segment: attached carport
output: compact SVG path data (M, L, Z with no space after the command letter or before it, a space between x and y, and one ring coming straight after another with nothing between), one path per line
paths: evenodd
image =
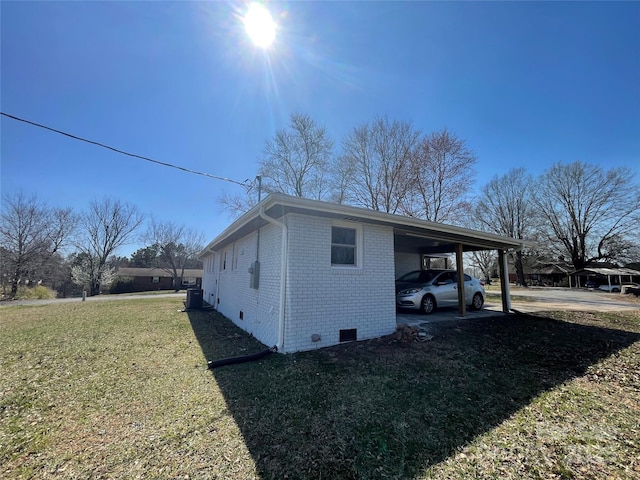
M464 260L463 253L482 250L496 251L498 259L499 273L501 280L501 290L502 309L506 314L511 310L508 271L507 255L511 252L521 249L524 245L524 241L464 228L414 219L407 219L402 226L394 226L394 238L396 259L406 255L415 257L421 260L425 256L435 256L443 254L455 254L458 283L458 313L461 317L466 315L466 305L464 299Z

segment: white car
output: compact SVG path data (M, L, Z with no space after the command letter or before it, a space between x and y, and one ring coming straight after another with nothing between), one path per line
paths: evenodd
M456 270L417 270L406 274L396 280L396 304L398 308L405 309L421 310L424 314L430 314L438 307L458 305L457 275ZM486 297L483 282L466 274L464 280L465 301L474 311L482 308Z
M606 284L602 284L604 285L600 285L598 289L602 291L613 293L620 293L621 291L621 285L617 285L611 284L613 285Z
M621 285L616 284L616 285L612 284L612 285L605 284L600 286L599 289L600 290L613 293L625 293L626 289L630 287L636 288L640 287L640 285L636 283L625 283Z

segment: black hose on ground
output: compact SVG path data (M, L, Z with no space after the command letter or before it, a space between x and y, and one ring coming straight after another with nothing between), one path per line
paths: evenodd
M227 358L208 362L208 368L211 369L223 366L242 363L258 360L272 353L276 353L278 349L274 346L270 348L258 353L247 355L235 357L231 357Z

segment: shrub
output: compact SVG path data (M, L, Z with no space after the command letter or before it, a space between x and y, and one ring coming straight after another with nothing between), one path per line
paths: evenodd
M15 298L19 300L48 299L56 298L56 292L49 288L42 285L38 285L34 287L23 286L19 287Z
M120 277L111 284L109 291L112 294L130 293L134 292L134 281L133 277Z

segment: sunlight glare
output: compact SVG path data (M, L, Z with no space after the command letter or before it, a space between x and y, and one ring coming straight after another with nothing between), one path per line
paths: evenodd
M254 2L249 7L243 19L246 32L256 46L262 48L266 48L270 46L274 40L276 35L276 25L268 9L263 4Z

